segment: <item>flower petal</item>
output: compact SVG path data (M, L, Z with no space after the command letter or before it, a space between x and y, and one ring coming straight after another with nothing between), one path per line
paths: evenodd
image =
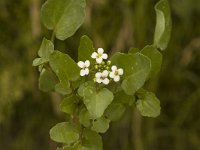
M103 54L104 51L103 48L98 48L97 52L100 54Z
M96 62L99 64L104 60L100 57L98 58L96 58Z
M116 66L112 66L111 69L112 71L116 71L117 69L117 67Z
M87 68L83 69L85 70L85 75L88 75L89 73L89 69Z
M102 73L102 75L103 77L107 77L109 73L107 70L104 70Z
M120 76L115 76L114 79L115 82L118 82L120 80Z
M85 67L89 67L90 66L90 62L91 61L87 60L85 62Z
M93 52L91 56L91 57L95 59L95 57L96 59L98 54L95 52Z
M107 59L108 57L109 56L105 53L103 53L102 56L103 59Z
M115 77L114 72L110 72L110 75L109 73L110 78L114 78Z
M99 78L103 75L99 72L97 72L95 75L96 78Z
M119 68L121 69L118 69L118 73L119 75L123 75L123 69Z
M109 84L109 80L110 79L106 78L101 82L104 82L102 83L106 85Z
M85 70L83 68L80 72L80 76L85 76L86 74L85 75Z
M97 83L101 83L103 81L99 78L97 78L96 81Z
M85 64L84 63L83 61L80 61L77 63L80 68L83 68Z

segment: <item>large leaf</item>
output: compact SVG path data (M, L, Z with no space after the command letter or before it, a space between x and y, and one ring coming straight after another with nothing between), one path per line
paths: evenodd
M154 44L156 47L162 49L160 50L165 50L167 46L170 39L171 33L171 28L172 24L171 17L170 8L168 0L161 0L156 4L155 8L156 14L156 25L154 39Z
M141 52L141 53L149 58L150 58L151 62L151 71L149 76L151 77L155 77L159 72L161 68L162 60L162 54L153 46L147 45L149 46L144 47Z
M139 99L137 100L136 105L137 109L140 111L141 115L149 117L157 117L160 113L160 103L159 99L155 96L155 94L151 92L144 91L138 94Z
M44 38L41 45L39 50L38 52L38 56L42 57L40 58L36 58L33 62L33 66L37 66L47 62L49 61L49 57L52 52L53 54L54 48L54 47L53 43L49 40L48 40L45 38Z
M93 59L92 60L91 55L95 50L93 46L93 42L91 40L88 36L84 35L85 36L82 36L80 40L80 44L78 50L78 60L81 61L89 60L92 61Z
M91 117L96 118L100 118L103 114L105 110L112 101L113 99L113 93L109 91L109 90L105 88L100 90L101 91L96 92L96 89L94 87L90 86L86 87L88 88L85 88L83 96L84 96L83 100L85 105L91 116Z
M104 133L108 130L109 126L110 120L106 119L105 117L101 117L101 118L96 119L98 120L93 121L93 124L91 129L96 132L99 133Z
M71 95L72 96L65 97L60 105L60 109L61 111L66 113L69 114L73 114L75 110L76 106L75 102L76 104L76 100L75 96Z
M124 76L123 74L124 79L121 85L126 94L131 95L132 95L139 89L143 86L145 82L148 78L149 72L150 74L151 64L150 59L142 54L139 53L129 54L116 53L111 59L113 64L115 64L120 67L124 69Z
M42 19L43 22L46 27L51 30L54 30L56 37L61 40L64 40L69 37L72 36L81 25L83 23L85 14L85 7L86 5L85 0L47 0L42 7L41 13Z
M103 150L103 145L101 136L97 133L93 131L86 129L83 131L83 138L81 150Z
M45 91L43 92L47 92L53 90L54 90L54 88L56 84L56 77L53 73L53 72L50 71L43 68L40 74L39 81L39 86L40 90Z
M51 139L57 142L62 143L70 144L76 142L79 138L80 127L74 124L67 122L61 122L63 123L59 123L50 130L50 135Z
M60 82L56 87L56 91L57 91L64 94L65 92L66 91L70 91L70 85L69 81L76 81L79 77L79 69L77 65L74 61L69 55L62 53L58 51L54 51L50 56L50 65L52 69L56 74L58 77Z

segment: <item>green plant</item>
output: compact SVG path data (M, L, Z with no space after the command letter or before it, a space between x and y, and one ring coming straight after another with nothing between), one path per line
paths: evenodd
M78 62L76 63L70 56L54 49L54 37L60 40L64 40L73 35L83 22L85 14L84 10L86 6L85 0L47 0L42 7L42 20L46 28L53 31L51 41L44 38L38 53L39 58L36 58L33 62L33 66L38 66L40 72L39 83L39 88L44 92L55 91L63 95L63 100L60 106L60 110L70 116L71 119L66 122L59 123L50 130L50 135L51 139L57 142L66 144L57 150L102 150L103 146L101 137L98 133L104 133L108 130L110 122L118 120L122 116L125 111L126 107L135 106L143 116L152 117L157 117L160 113L160 103L155 94L144 89L143 87L146 81L156 77L161 67L162 57L161 51L166 49L170 37L171 27L171 22L169 5L167 0L162 0L157 3L155 7L157 18L154 39L154 43L145 47L141 50L132 47L127 54L123 53L115 53L107 62L108 56L102 48L95 49L92 40L87 36L81 36L80 43L78 50Z

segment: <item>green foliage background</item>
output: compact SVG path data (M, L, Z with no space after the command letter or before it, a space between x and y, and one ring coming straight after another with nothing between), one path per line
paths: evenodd
M141 117L136 110L129 109L120 121L112 124L110 129L103 137L105 150L156 150L160 149L165 150L199 150L200 148L200 54L200 0L170 0L173 24L171 40L167 49L164 53L163 64L159 79L155 79L154 82L148 84L148 89L155 92L161 101L162 110L160 116L155 119ZM49 94L38 91L38 72L36 68L32 67L32 61L36 57L43 35L50 38L50 32L43 27L40 20L40 8L44 1L36 0L1 0L0 3L0 149L9 150L53 150L57 147L56 143L52 142L49 137L49 129L58 122L64 121L66 119L63 114L59 112L58 107L61 99L58 94L53 93ZM95 47L103 47L108 53L112 54L118 50L127 52L129 47L137 47L141 49L146 45L152 43L156 17L154 7L156 0L103 0L99 1L93 0L87 0L86 18L83 26L73 36L62 43L56 39L56 47L69 54L77 60L77 51L80 37L85 34L91 37L95 43Z

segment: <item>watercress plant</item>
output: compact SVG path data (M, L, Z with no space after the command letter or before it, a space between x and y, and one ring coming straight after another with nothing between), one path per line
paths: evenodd
M51 40L44 38L37 55L40 56L33 61L33 66L38 66L40 74L39 79L39 88L43 91L47 92L51 91L55 91L63 95L63 99L60 105L60 110L70 116L71 119L66 122L59 123L50 130L50 135L51 139L59 143L63 143L63 147L57 148L57 150L103 150L102 138L99 133L105 133L109 128L110 121L115 121L121 118L127 107L134 106L138 109L142 116L155 117L160 114L160 102L154 93L148 91L143 88L145 82L157 76L161 67L162 59L162 55L160 51L166 49L170 37L171 27L171 21L169 5L167 0L160 0L155 7L157 18L154 39L154 43L145 47L141 50L132 47L127 54L119 52L110 57L105 53L103 48L95 48L91 39L85 35L80 38L80 44L78 50L78 62L75 62L69 55L56 50L54 46L54 37L60 40L64 40L73 35L83 22L84 20L86 3L85 0L47 0L42 7L41 14L43 23L47 29L52 30L52 36Z

